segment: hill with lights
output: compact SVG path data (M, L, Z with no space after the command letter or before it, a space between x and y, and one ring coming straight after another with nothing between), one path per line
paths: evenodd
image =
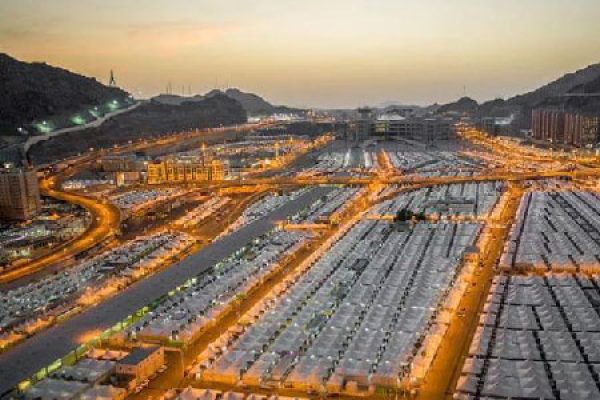
M128 93L116 87L109 87L102 84L95 79L76 74L64 69L51 66L44 63L29 63L20 61L0 52L0 135L19 135L27 131L34 134L42 131L83 124L133 102Z

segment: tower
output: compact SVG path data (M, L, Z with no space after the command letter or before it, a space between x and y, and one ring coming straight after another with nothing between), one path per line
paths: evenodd
M207 160L206 151L207 148L205 143L203 142L202 141L201 147L202 163L205 164Z
M113 70L110 70L109 86L114 87L116 87L117 86L116 81L115 79Z
M366 140L370 136L371 132L371 128L373 121L374 116L373 114L373 110L367 107L363 107L358 109L359 118L357 121L355 141Z

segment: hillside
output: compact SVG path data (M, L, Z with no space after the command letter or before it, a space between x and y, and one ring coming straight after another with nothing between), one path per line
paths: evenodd
M276 113L284 113L297 112L301 110L291 108L284 106L275 106L265 100L256 94L243 92L237 89L228 89L224 92L227 96L236 100L241 103L244 108L249 114L256 115L268 115Z
M547 101L552 98L557 97L576 90L600 78L600 64L594 64L587 67L565 75L558 79L533 91L508 99L507 102L512 105L517 105L528 108L534 107Z
M50 118L76 112L116 100L128 99L129 95L121 89L105 86L94 79L79 75L63 69L50 66L44 63L28 63L19 61L5 54L0 53L0 135L17 135L17 127L26 127L35 120Z
M507 116L511 114L515 116L514 124L515 128L530 128L532 110L536 108L557 108L579 112L600 112L600 97L570 97L569 94L578 93L596 93L600 91L600 64L594 64L587 67L566 75L533 91L504 100L499 99L484 103L480 107L478 111L481 115L494 116Z
M495 99L478 104L475 100L465 97L460 99L455 102L440 106L438 112L447 112L472 114L476 116L495 117L514 117L513 126L515 130L530 128L532 110L536 108L556 108L581 112L600 112L600 96L590 95L600 93L600 64L594 64L587 67L565 75L558 79L530 92L507 99ZM589 94L584 97L580 94Z
M169 94L162 94L155 97L151 100L162 104L179 105L188 102L197 102L216 95L224 95L239 102L249 115L270 115L276 113L284 113L301 112L302 110L292 108L284 106L277 106L273 105L256 94L244 92L237 89L234 88L223 91L216 89L212 90L204 95L198 95L187 97Z
M195 102L202 101L205 97L201 95L196 95L189 97L182 96L178 95L168 94L161 94L150 99L154 102L162 104L171 105L180 105L185 102Z
M468 113L473 113L477 112L478 106L478 102L468 97L463 97L455 102L442 105L437 109L437 112L442 113L457 113L461 114Z
M83 131L65 134L33 146L30 152L34 163L39 164L61 159L87 150L91 148L107 148L117 144L123 144L140 139L182 131L243 123L247 121L247 114L238 102L224 95L216 95L199 101L189 102L184 102L179 105L162 104L156 101L151 101L143 104L134 110L111 119L98 128L88 129Z

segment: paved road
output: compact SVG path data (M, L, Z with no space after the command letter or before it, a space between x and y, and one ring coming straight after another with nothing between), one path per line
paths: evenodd
M49 133L48 134L33 136L26 141L24 147L27 152L30 148L30 147L40 142L48 140L66 133L70 133L80 131L91 128L99 127L105 122L110 119L121 114L129 112L135 109L143 103L140 101L127 108L118 110L96 119L86 124L78 126L56 130Z
M73 240L57 248L50 253L20 266L0 274L0 283L12 282L39 271L47 267L61 262L91 248L102 241L111 237L118 231L120 223L120 213L118 208L108 203L101 202L94 198L61 190L55 179L41 181L40 189L43 194L71 203L76 204L88 210L92 217L92 221L85 233Z
M529 172L512 172L505 170L497 170L485 175L463 176L442 176L392 175L383 177L379 176L366 176L334 175L307 177L283 176L262 177L222 181L213 185L210 189L226 188L242 186L270 185L289 186L341 185L393 184L398 185L425 185L429 186L462 183L494 181L517 181L538 180L550 178L570 178L574 179L600 176L600 168L589 168L573 171L552 170ZM169 183L160 187L176 187L181 185Z
M76 255L91 248L105 240L111 239L120 227L120 213L117 207L77 193L61 190L60 185L60 179L55 176L40 181L40 190L42 194L64 201L76 204L88 210L92 216L92 223L84 234L65 244L57 247L50 253L42 257L38 258L0 274L0 284L10 283L18 286L17 280L27 282L26 278L51 266L57 267L63 267L65 261L69 261ZM198 133L188 132L148 142L138 143L110 150L110 154L119 154L142 150L156 146L161 147L183 142L201 137ZM208 140L212 140L218 133L244 131L253 129L257 125L247 124L239 127L232 127L216 128L208 132L204 129L201 134ZM101 149L67 161L72 164L83 165L108 153ZM76 168L71 168L67 170L74 174ZM4 285L3 289L12 285Z
M80 343L80 338L93 331L104 331L172 289L182 284L190 278L204 271L256 238L272 229L274 221L283 219L296 213L331 190L330 188L319 187L277 209L268 216L249 225L206 247L177 264L135 284L116 296L62 323L38 334L0 356L0 395L11 389L17 384L39 370L65 355Z

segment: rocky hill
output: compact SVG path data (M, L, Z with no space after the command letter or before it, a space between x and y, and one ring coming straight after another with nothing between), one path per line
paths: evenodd
M188 102L197 102L216 95L224 95L239 102L249 115L270 115L276 113L285 113L302 112L303 110L296 109L284 106L277 106L273 105L256 94L244 92L238 89L232 88L224 91L215 89L203 95L198 95L187 97L169 94L162 94L153 98L153 101L164 104L179 105Z
M122 144L144 138L168 134L174 132L243 123L247 121L247 115L240 103L224 95L219 94L198 101L184 102L178 105L164 104L157 101L150 101L141 105L134 110L112 118L99 127L78 132L68 133L33 146L29 152L36 165L65 158L87 150L91 148L107 148L117 144Z
M506 99L496 99L478 104L475 100L468 98L462 98L455 102L441 106L437 111L444 112L466 113L478 116L509 117L514 116L513 125L516 130L530 127L531 121L531 113L533 109L549 107L582 112L600 112L600 96L594 95L600 93L600 64L594 64L580 70L568 74L533 91Z
M28 63L19 61L5 54L0 53L0 135L17 135L17 127L25 127L35 120L48 118L78 111L85 108L101 105L110 101L124 99L129 97L128 93L120 89L106 86L93 79L73 73L64 69L53 67L43 63Z
M168 94L161 94L156 96L151 99L153 102L161 104L174 105L180 105L185 102L195 102L202 101L205 97L202 95L196 95L187 97L178 95Z
M569 73L558 79L531 92L513 97L507 100L508 104L520 106L527 108L531 108L544 103L550 99L564 95L571 92L577 91L600 78L600 64L594 64L572 73Z
M457 113L462 114L469 113L473 113L477 112L478 106L478 102L468 97L463 97L455 102L443 105L440 106L437 110L437 112L442 113Z
M256 115L268 115L276 113L288 113L302 111L284 106L275 106L265 100L256 94L243 92L237 89L227 89L224 94L236 100L241 103L244 108L249 114Z

